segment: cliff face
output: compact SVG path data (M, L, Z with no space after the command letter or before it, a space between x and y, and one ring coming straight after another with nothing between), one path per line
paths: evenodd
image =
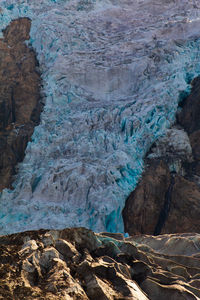
M26 232L0 237L0 299L16 299L57 299L62 300L71 299L110 300L119 299L152 300L185 299L200 299L200 263L199 256L200 238L199 234L164 235L159 237L143 236L124 239L121 234L108 234L104 233L96 234L84 228L74 228L61 230L43 230Z
M29 33L31 25L31 21L27 18L21 18L11 22L9 26L3 32L4 38L0 40L0 191L5 188L12 187L13 176L16 172L16 164L23 160L26 147L29 140L33 132L34 128L39 122L41 109L40 98L40 76L37 70L37 61L34 51L27 46L24 42L29 39Z
M125 229L129 234L135 234L142 233L153 234L183 232L200 232L200 222L199 218L200 210L200 155L200 123L199 119L200 107L200 78L195 78L192 83L192 89L190 95L180 103L180 108L177 114L177 121L173 128L168 130L166 136L159 139L152 147L146 158L146 167L138 186L127 199L123 214Z

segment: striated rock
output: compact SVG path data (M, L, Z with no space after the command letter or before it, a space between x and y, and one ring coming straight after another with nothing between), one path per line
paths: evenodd
M125 231L132 235L141 233L152 234L183 232L200 232L200 222L199 218L200 210L200 164L199 160L200 146L200 123L199 119L200 103L200 78L196 78L192 83L192 87L191 94L180 103L182 109L177 112L177 122L173 128L167 130L166 135L158 140L152 147L146 158L146 167L138 186L130 195L127 200L123 213Z
M0 40L0 191L4 188L8 187L11 188L12 180L13 176L16 172L16 164L23 160L25 151L27 144L31 137L35 126L39 123L40 113L42 107L40 101L40 76L37 70L38 65L34 51L25 44L25 41L29 39L29 33L31 25L30 19L26 18L21 18L11 22L9 26L3 31L4 38Z
M144 235L118 239L118 235L110 237L103 233L97 234L84 228L72 228L61 230L46 230L32 231L0 237L0 251L1 255L0 266L0 299L7 299L89 299L93 300L100 299L112 300L117 299L134 299L138 300L157 299L200 299L200 259L199 255L200 243L200 234L180 234L162 235L158 237ZM44 244L47 238L54 242L50 245Z

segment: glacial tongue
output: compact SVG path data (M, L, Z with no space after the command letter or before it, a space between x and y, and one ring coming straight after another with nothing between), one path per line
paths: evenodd
M124 238L122 234L95 233L85 228L73 228L61 230L47 230L31 231L0 237L0 252L1 256L0 267L0 299L36 299L57 300L79 299L102 300L127 299L144 300L151 299L155 300L182 299L200 299L200 259L199 255L200 243L200 235L190 233L165 235L154 237L146 235Z

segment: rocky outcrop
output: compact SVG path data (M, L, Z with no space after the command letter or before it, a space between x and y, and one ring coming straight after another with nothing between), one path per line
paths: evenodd
M125 239L121 234L112 234L104 233L96 234L86 228L73 228L61 230L46 230L32 231L0 237L0 251L1 255L0 266L0 299L64 299L135 299L142 300L155 299L200 299L200 261L199 257L200 241L200 234L163 235L159 237L145 236L130 237Z
M200 155L200 123L199 119L200 105L200 78L195 78L192 83L192 87L190 95L183 100L180 104L179 112L177 114L177 121L173 128L169 129L164 137L160 138L152 147L147 155L145 162L146 166L142 177L136 189L130 195L127 200L123 213L125 231L132 235L141 233L150 234L190 232L200 232L200 221L199 217L200 211Z
M192 89L191 93L188 97L184 98L180 105L182 108L181 112L177 115L177 122L184 128L186 132L190 135L194 132L200 129L200 122L199 118L200 112L200 77L197 77L192 81L191 86L192 84Z
M29 39L29 33L31 25L31 21L27 18L21 18L11 22L9 26L3 32L4 38L0 40L0 192L3 188L7 187L11 188L12 177L16 172L16 164L24 159L24 152L33 132L35 126L39 123L40 114L42 106L40 102L40 75L38 71L38 65L34 51L25 44L25 41Z

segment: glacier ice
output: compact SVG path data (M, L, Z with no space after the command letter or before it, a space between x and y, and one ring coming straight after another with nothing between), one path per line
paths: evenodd
M62 228L68 226L85 226L97 231L116 231L123 232L123 224L121 214L126 198L136 185L143 169L143 158L152 143L167 130L174 120L178 102L190 89L190 80L200 73L200 1L176 0L171 1L157 0L143 0L137 1L121 0L0 0L0 29L4 29L13 18L28 17L32 20L31 37L27 42L36 50L42 74L45 106L41 119L41 123L35 130L31 141L28 145L24 161L18 167L19 171L14 184L14 190L4 190L0 197L0 233L8 233L30 229L47 228Z

